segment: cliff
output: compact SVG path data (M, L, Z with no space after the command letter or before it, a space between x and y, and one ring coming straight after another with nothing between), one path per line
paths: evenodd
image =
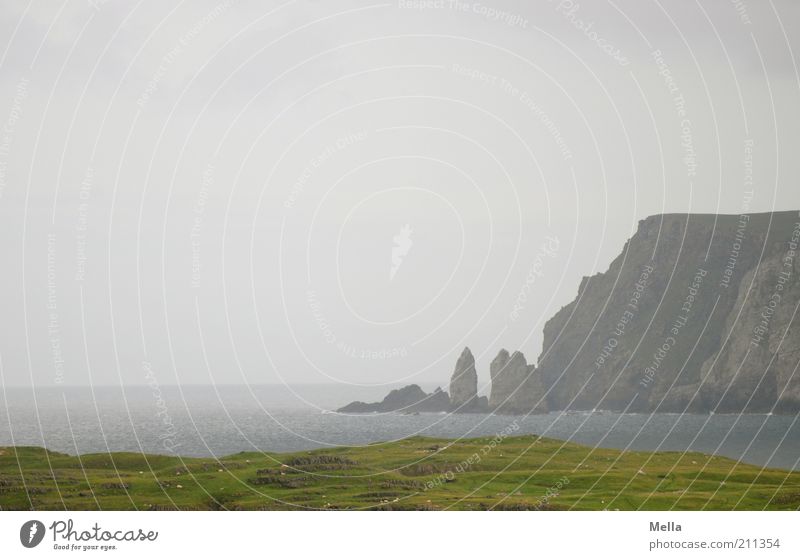
M582 280L576 298L545 324L543 351L538 361L550 409L655 411L799 411L800 375L794 374L800 358L800 331L795 311L800 298L800 281L797 252L800 235L800 216L797 211L734 216L679 214L652 216L640 222L638 229L606 272Z

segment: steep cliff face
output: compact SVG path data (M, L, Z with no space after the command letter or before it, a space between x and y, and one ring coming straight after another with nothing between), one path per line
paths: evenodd
M504 348L490 364L491 390L489 401L489 407L498 413L515 414L540 413L547 410L544 387L539 373L533 365L528 365L524 355L520 352L515 352L510 355Z
M723 412L760 411L767 410L775 403L778 412L800 411L800 321L796 314L800 298L800 282L796 281L800 276L800 258L792 258L788 250L782 255L781 247L776 247L757 269L750 270L743 279L735 306L738 313L729 317L725 326L726 338L719 353L704 364L702 370L702 406Z
M795 312L800 296L798 240L800 236L800 216L796 211L743 216L689 215L660 215L645 219L606 272L582 280L577 298L558 312L545 326L543 350L538 364L550 409L600 409L641 411L741 411L800 410L800 371L796 370L800 356L800 317ZM754 344L760 324L763 333Z

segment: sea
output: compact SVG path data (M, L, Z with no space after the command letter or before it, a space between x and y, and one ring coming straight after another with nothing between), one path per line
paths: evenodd
M379 401L389 388L339 385L283 385L227 386L48 387L44 388L0 387L0 446L42 446L54 451L77 454L123 451L202 457L221 457L244 451L289 452L336 446L360 446L423 435L454 440L500 434L534 434L595 447L643 451L693 451L719 455L751 464L800 471L800 423L797 416L756 414L623 414L605 411L559 412L523 417L491 414L406 414L396 413L353 415L331 412L353 400Z

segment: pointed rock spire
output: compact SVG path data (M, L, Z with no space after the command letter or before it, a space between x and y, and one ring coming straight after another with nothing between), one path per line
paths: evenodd
M477 386L478 380L474 357L469 348L465 347L457 361L455 369L450 381L450 401L453 408L460 407L467 405L475 400L477 396Z

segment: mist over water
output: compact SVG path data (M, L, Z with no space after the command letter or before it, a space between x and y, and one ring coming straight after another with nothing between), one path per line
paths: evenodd
M555 412L527 417L485 414L396 414L344 415L328 412L354 399L377 400L386 392L386 387L354 387L337 385L247 386L128 387L123 390L112 387L75 387L38 389L6 388L0 403L0 445L32 445L72 454L124 451L203 457L228 455L243 451L286 452L333 446L364 445L419 435L448 438L478 437L500 433L515 422L519 427L515 434L536 434L598 447L647 451L695 451L720 455L758 465L797 470L800 459L800 425L796 416L736 415L621 414L608 412Z

